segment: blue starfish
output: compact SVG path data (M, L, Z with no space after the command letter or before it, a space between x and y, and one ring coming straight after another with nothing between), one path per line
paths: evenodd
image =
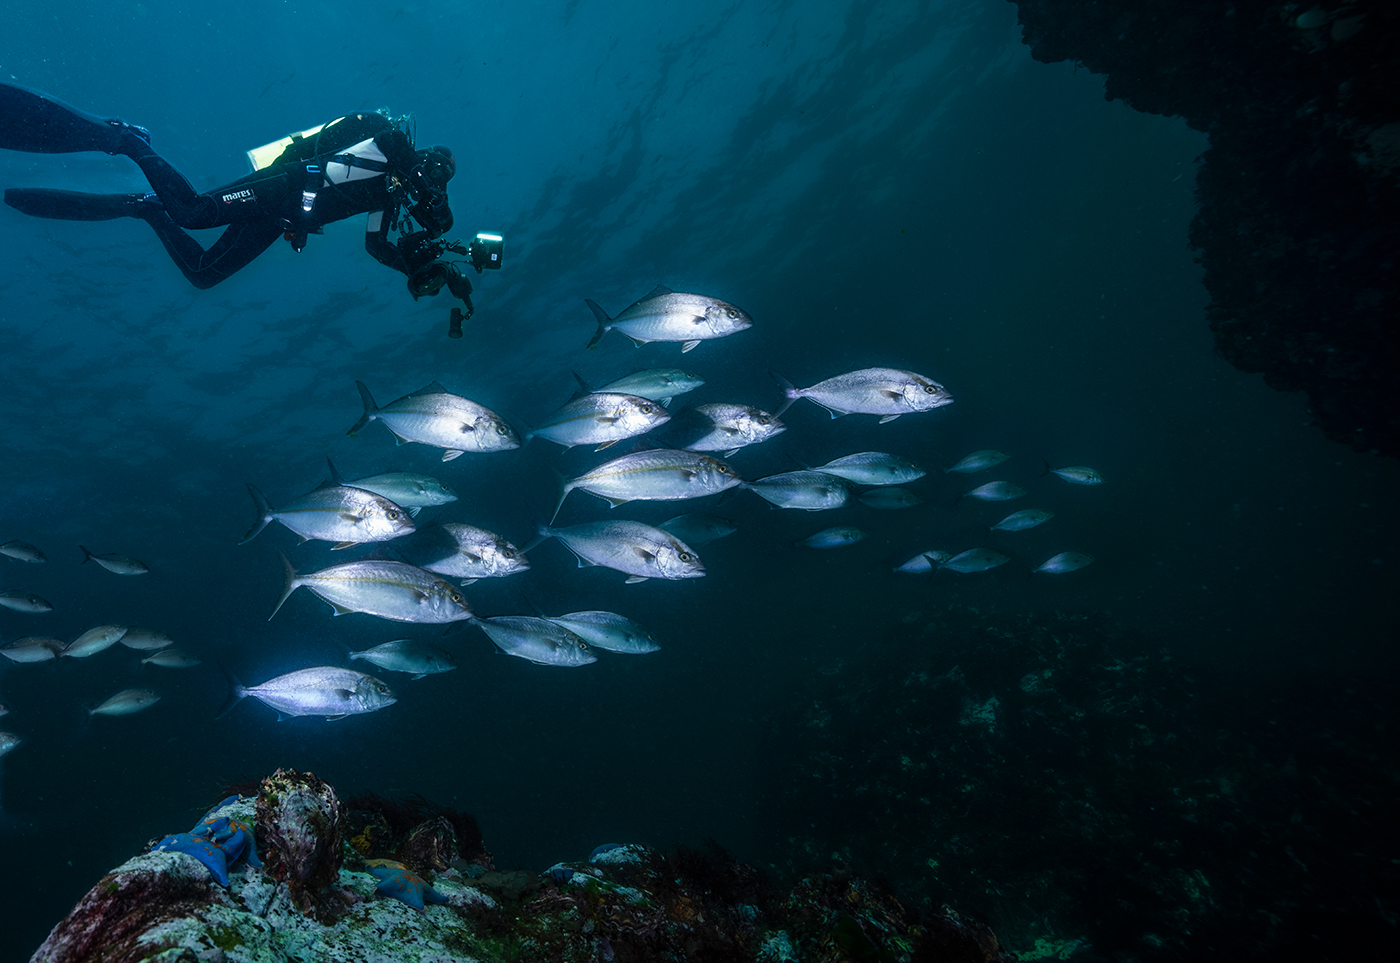
M204 837L189 833L178 833L166 837L154 846L152 851L169 851L185 853L195 858L205 865L220 884L227 887L228 883L226 853L219 845Z
M238 800L239 796L231 796L214 806L190 833L180 833L167 836L153 847L153 851L165 851L182 852L195 858L205 865L220 884L228 887L228 866L243 858L256 867L263 865L256 852L252 827L245 823L235 821L226 816L212 818L211 814Z
M425 911L424 901L437 904L445 904L449 902L448 898L437 892L421 877L402 864L389 860L371 860L368 864L368 871L381 881L376 887L376 893L397 899L421 912Z

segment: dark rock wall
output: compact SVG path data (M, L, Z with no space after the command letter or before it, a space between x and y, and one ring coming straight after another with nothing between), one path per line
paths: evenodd
M1316 422L1331 438L1363 451L1400 455L1400 395L1393 388L1400 365L1400 279L1396 278L1400 231L1400 5L1384 0L1328 4L1211 0L1016 0L1025 43L1039 62L1072 61L1106 77L1106 96L1146 112L1179 117L1211 138L1196 181L1199 209L1190 233L1211 299L1207 314L1220 353L1240 370L1261 373L1274 389L1307 392Z

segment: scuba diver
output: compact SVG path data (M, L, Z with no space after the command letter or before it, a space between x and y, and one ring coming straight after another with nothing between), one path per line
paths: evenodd
M378 261L406 275L412 298L437 295L445 285L463 307L451 309L449 336L461 337L461 322L472 316L471 285L455 261L442 259L447 252L465 256L477 271L500 267L503 243L500 235L481 233L468 245L441 239L454 223L445 188L455 172L454 155L443 145L416 150L408 133L381 112L351 114L248 152L254 173L203 194L152 149L148 131L117 119L96 117L42 93L14 85L0 83L0 148L35 153L103 152L132 158L151 185L151 193L93 194L61 190L20 188L4 190L5 204L37 217L87 221L134 217L149 223L176 265L196 288L208 289L246 266L281 237L300 253L309 235L322 233L324 224L367 212L366 250ZM207 251L185 229L227 228Z

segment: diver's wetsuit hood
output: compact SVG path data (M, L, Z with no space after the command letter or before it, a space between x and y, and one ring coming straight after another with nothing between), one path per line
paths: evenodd
M449 207L446 189L447 184L455 174L455 161L449 148L442 146L435 146L416 152L417 162L407 175L407 186L413 202L410 212L414 219L428 231L431 237L437 237L450 230L453 224L453 216Z

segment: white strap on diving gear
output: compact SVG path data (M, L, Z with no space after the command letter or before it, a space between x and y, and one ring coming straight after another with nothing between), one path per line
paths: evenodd
M326 162L325 169L326 180L333 185L384 175L388 168L387 158L375 143L373 137L348 148L332 157Z

